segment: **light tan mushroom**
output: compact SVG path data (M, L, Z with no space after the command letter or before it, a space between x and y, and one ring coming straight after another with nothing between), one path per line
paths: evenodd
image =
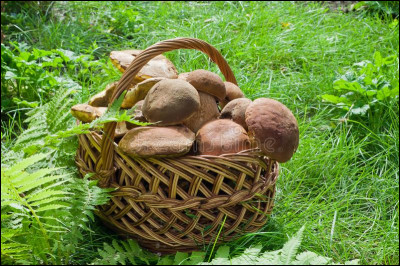
M250 99L244 98L238 98L229 102L224 108L221 112L220 118L223 119L230 119L242 126L246 131L247 129L247 125L245 119L245 113L247 108L252 101Z
M191 148L195 138L195 134L186 127L182 126L154 127L147 126L145 127L140 127L129 130L121 140L118 145L121 150L130 156L137 157L137 156L142 157L171 157L180 156L186 154Z
M157 77L155 78L150 78L141 82L137 84L127 92L122 103L121 108L130 108L134 106L137 102L144 99L151 88L160 81L166 78L158 77Z
M187 82L177 79L165 79L154 85L148 93L144 101L142 109L143 114L148 122L157 123L158 126L175 125L181 123L195 113L200 108L200 99L197 90Z
M186 119L183 123L185 125L194 132L196 133L204 124L210 121L217 119L219 115L219 112L217 104L215 99L214 96L201 92L197 92L199 93L200 101L200 107L193 115Z
M117 122L116 128L115 131L115 137L118 138L123 137L129 130L127 126L128 122L123 121L121 122Z
M246 111L246 124L248 125L249 135L253 137L256 142L258 147L262 150L264 154L273 159L283 163L291 159L291 158L297 149L299 142L299 131L297 121L291 111L284 105L276 100L265 98L259 98L249 105Z
M247 133L242 126L230 120L226 119L221 119L212 121L206 124L197 132L196 137L197 148L200 155L215 155L217 156L223 154L241 152L239 151L250 149L250 142Z
M158 77L163 77L171 79L175 79L178 77L178 73L174 65L163 55L159 55L149 61L139 72L136 76L134 80L137 83L149 78ZM122 73L126 70L130 64L134 59L142 50L124 50L122 51L111 51L110 56L111 61Z
M87 104L78 104L71 107L71 113L74 117L83 122L88 123L89 123L103 115L107 109L106 107L94 107Z
M196 70L189 73L186 78L187 82L188 82L199 91L207 93L214 96L219 100L223 100L226 95L226 91L225 86L221 78L216 74L212 72L200 69L201 70Z
M226 95L224 99L222 100L221 100L219 104L222 109L226 106L226 104L235 99L240 98L244 98L244 95L240 88L236 85L230 82L224 82L224 83L226 90Z
M118 82L115 82L108 84L104 90L95 95L89 100L88 104L95 107L107 107L110 101L112 95L115 89Z

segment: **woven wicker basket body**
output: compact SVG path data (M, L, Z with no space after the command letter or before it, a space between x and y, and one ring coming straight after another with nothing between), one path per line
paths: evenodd
M214 241L221 242L228 241L245 233L257 231L266 223L268 216L272 211L275 192L275 185L279 171L278 163L266 157L256 149L218 156L184 156L176 158L132 158L123 153L114 141L115 122L105 124L103 132L92 131L88 134L79 136L79 146L76 157L76 163L82 176L94 172L93 178L99 179L99 186L116 188L109 203L98 208L97 215L110 227L124 236L137 239L141 245L151 250L163 253L195 250ZM177 49L197 49L207 54L218 65L226 80L236 84L236 80L225 60L215 48L201 40L186 38L179 38L161 42L149 47L137 56L123 75L112 98L112 102L128 87L132 79L147 62L161 53Z

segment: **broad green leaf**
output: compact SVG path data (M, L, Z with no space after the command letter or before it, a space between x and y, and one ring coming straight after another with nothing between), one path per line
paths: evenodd
M383 63L383 59L380 52L378 51L377 50L374 54L373 59L374 57L374 62L375 64L378 68L382 66L384 62Z
M336 104L343 103L344 103L350 106L351 104L348 99L344 97L340 97L333 95L326 94L321 96L322 99L328 102Z
M398 87L393 89L389 89L389 87L384 87L384 88L378 91L377 94L377 99L381 101L387 98L393 98L399 95L399 89Z

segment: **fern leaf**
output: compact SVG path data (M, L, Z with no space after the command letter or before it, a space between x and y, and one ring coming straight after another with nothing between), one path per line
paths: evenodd
M39 154L32 156L21 161L17 164L16 164L8 170L9 171L4 173L7 174L11 175L12 173L16 173L20 172L24 170L28 167L36 163L37 162L42 160L48 156L48 154Z
M99 249L98 252L102 259L97 259L92 263L95 265L111 265L120 264L124 265L129 264L134 265L146 263L147 264L154 264L149 261L157 261L156 256L151 253L143 251L135 241L129 239L129 240L119 242L123 245L120 245L117 240L113 240L111 245L104 243L104 249Z
M200 263L200 265L328 265L332 263L332 259L324 257L309 251L301 253L296 256L297 251L301 243L302 236L304 229L304 225L296 234L295 236L289 239L282 249L275 251L268 251L260 254L261 246L252 247L245 250L242 255L237 256L229 260L229 258L226 254L221 256L217 253L214 259L208 263ZM354 265L358 265L358 260L354 260L346 263L351 263Z
M294 258L301 243L303 234L305 227L304 225L296 234L294 238L293 236L287 243L285 243L282 249L282 252L280 256L281 261L280 259L281 264L286 265L288 265Z
M50 182L55 181L63 177L65 177L65 175L56 175L54 176L41 177L39 178L33 179L29 182L22 186L18 188L18 191L19 193L23 193L31 190L35 188L39 188L40 186ZM31 177L33 175L28 175L28 177Z
M35 204L35 205L42 200L48 199L51 198L51 199L57 196L63 196L69 194L73 194L68 192L55 190L46 190L41 193L35 194L30 194L25 197L28 203L32 203L32 205Z

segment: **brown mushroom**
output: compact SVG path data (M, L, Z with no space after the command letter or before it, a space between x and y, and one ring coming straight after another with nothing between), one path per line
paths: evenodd
M148 122L157 123L158 126L175 125L181 123L195 113L200 108L200 99L197 90L187 82L179 79L167 79L159 82L151 88L144 101L142 109L143 114Z
M222 109L224 108L226 104L235 99L240 98L244 98L244 95L240 88L236 85L230 82L224 82L224 83L226 90L226 95L224 99L219 102L220 106Z
M221 112L220 118L223 119L230 119L242 126L246 131L247 129L247 125L245 119L245 113L247 108L252 101L250 99L244 98L239 98L231 101L227 104Z
M276 100L265 98L259 98L249 105L246 111L245 117L249 132L249 136L254 137L258 147L270 158L282 163L291 159L297 148L299 143L299 131L297 121L291 111L284 105Z
M121 105L121 108L130 108L133 106L139 101L144 99L151 88L157 83L166 78L159 77L155 77L157 78L150 78L141 82L137 84L127 92Z
M226 95L226 91L225 86L221 78L216 74L212 72L200 69L201 70L196 70L191 72L187 75L186 80L198 90L209 94L215 96L219 100L223 100Z
M83 122L88 123L89 123L103 115L107 109L106 107L94 107L90 105L86 104L78 104L71 107L71 113L74 117Z
M196 137L196 141L198 150L200 155L219 155L229 153L235 153L239 152L243 150L250 149L250 142L247 133L242 126L230 120L226 119L221 119L212 121L206 124L197 132Z
M176 79L178 75L177 71L174 65L163 55L159 55L149 61L139 72L136 76L134 80L137 83L149 78L158 77L163 77L172 79ZM123 73L128 67L134 59L142 50L124 50L122 51L111 51L110 56L111 62Z
M178 75L178 79L181 79L187 81L187 78L190 73L191 72L183 72L185 73L181 73Z
M218 107L216 101L214 97L206 93L200 92L198 92L200 99L200 107L193 115L186 119L183 123L185 125L194 132L196 133L204 124L210 121L217 119L219 115L219 112Z
M185 155L191 148L195 138L195 134L186 127L182 126L154 127L147 126L145 127L140 127L132 129L122 138L118 145L121 150L127 154L134 157L147 157L151 156L164 157L171 157Z
M138 121L141 122L148 122L145 117L144 117L142 112L142 108L144 101L145 100L142 100L138 102L131 108L134 108L134 115L133 119ZM128 129L132 129L133 128L138 127L138 125L131 123L127 122L126 125Z
M89 100L88 104L95 107L107 107L110 101L112 95L115 89L118 82L115 82L108 84L104 90L95 95Z

